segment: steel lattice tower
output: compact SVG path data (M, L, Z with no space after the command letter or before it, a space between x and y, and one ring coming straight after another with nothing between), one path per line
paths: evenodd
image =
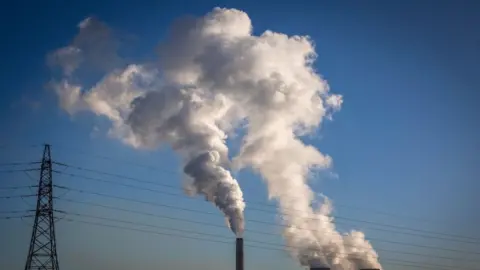
M38 188L36 212L31 239L25 270L35 269L36 270L57 270L59 269L57 256L53 210L53 198L52 193L53 189L52 178L52 165L50 149L50 145L46 144L44 148L43 156L41 164L40 177Z

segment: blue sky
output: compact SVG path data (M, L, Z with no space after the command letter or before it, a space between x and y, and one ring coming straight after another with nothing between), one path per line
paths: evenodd
M248 1L163 2L159 1L87 1L72 3L52 1L48 4L16 4L2 8L2 16L7 22L0 25L5 41L0 44L2 57L0 112L0 162L36 160L40 158L42 148L26 146L47 142L52 144L53 158L61 162L163 183L180 186L178 160L169 149L140 153L92 129L100 121L87 113L71 117L58 108L56 97L43 86L50 79L44 56L49 52L67 44L76 33L76 24L87 16L95 15L117 31L134 34L128 45L139 59L153 55L155 46L165 35L167 28L174 19L187 14L202 15L216 6L237 8L249 13L256 35L268 29L289 34L308 34L314 40L319 57L315 67L328 81L333 91L344 95L344 107L322 129L317 137L304 139L333 157L338 179L319 179L311 184L314 190L325 194L335 201L337 216L433 231L471 236L479 243L480 201L475 191L479 190L480 113L476 102L479 98L480 35L475 26L480 24L480 6L474 1L445 2L435 1L392 3L376 1L351 2L341 1L296 1L288 3ZM72 269L175 269L195 267L199 269L224 269L233 266L233 246L96 227L63 221L56 226L60 267ZM212 212L216 211L209 203L180 196L169 196L59 175L54 181L63 185L120 196ZM249 201L266 203L266 190L260 178L248 172L241 172L238 177L247 201L247 238L281 244L281 237L251 233L248 230L276 232L278 228L248 220L275 221L275 214L250 210L249 206L274 211L272 207L250 204ZM0 268L11 269L23 266L27 251L31 228L24 222L0 220ZM116 212L58 201L58 208L122 219L218 234L233 238L226 228L211 227ZM364 229L369 238L480 252L480 245L418 237L372 229L373 225L353 221L338 226L343 230L353 228ZM84 200L155 213L199 220L224 225L222 215L204 215L111 200L69 192L64 198ZM246 268L299 269L285 252L246 248ZM375 248L471 259L476 256L394 244L371 240ZM379 251L381 258L453 266L452 261ZM25 174L1 174L0 187L32 183ZM0 211L30 208L20 200L0 201ZM155 171L135 166L132 162L155 166ZM147 187L181 194L179 190L143 185ZM404 267L385 263L385 269L409 269ZM114 157L115 161L92 157L95 155ZM477 265L464 263L465 270ZM88 174L68 169L70 173ZM124 183L129 182L116 178L109 178ZM0 189L0 196L9 193ZM93 177L106 177L89 173ZM379 211L394 214L383 215Z

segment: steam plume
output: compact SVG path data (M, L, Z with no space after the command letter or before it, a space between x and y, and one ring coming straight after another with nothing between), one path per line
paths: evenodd
M160 58L156 65L138 64L111 71L91 89L84 89L71 78L76 65L64 59L60 50L54 53L65 70L63 80L55 84L63 108L72 113L78 110L88 110L112 120L110 134L135 147L153 148L167 142L183 157L187 191L193 194L201 194L224 212L233 231L239 235L243 230L243 214L244 204L241 191L236 180L232 178L228 168L242 169L249 166L261 174L268 187L270 198L278 201L284 224L284 236L291 253L304 266L326 266L335 269L353 270L361 266L380 268L375 251L359 231L342 236L336 229L331 219L332 203L327 197L318 207L312 207L314 195L307 183L312 170L330 168L332 159L309 145L305 145L299 137L314 131L342 105L342 96L330 94L328 85L312 68L316 55L312 41L306 36L289 36L268 30L259 36L252 35L252 24L247 14L239 10L217 8L203 17L179 20L173 26L168 37L158 48ZM244 126L246 131L241 149L231 163L225 142L229 134Z
M228 149L225 144L226 134L218 125L231 104L227 100L220 97L212 97L210 93L204 89L193 86L183 86L172 81L169 85L160 82L156 69L150 69L145 66L131 64L124 68L113 68L96 59L95 66L101 67L108 71L102 80L89 89L85 89L81 84L74 82L79 81L74 72L80 67L80 62L88 60L88 55L95 55L98 48L101 52L105 47L89 46L93 44L115 44L99 40L103 38L109 39L106 28L93 18L88 18L79 25L80 31L73 44L52 53L48 59L54 59L53 63L61 67L64 75L60 81L55 81L51 84L60 98L61 105L67 112L74 113L80 110L89 110L97 115L106 117L113 122L109 134L122 140L126 143L138 148L155 148L162 144L167 143L182 156L184 162L185 184L186 191L191 195L200 194L213 203L226 215L230 227L234 233L241 236L244 226L243 210L245 206L242 193L237 182L226 168L228 164ZM77 40L89 40L89 33L95 33L92 42L78 44ZM111 54L107 61L118 58L116 54Z

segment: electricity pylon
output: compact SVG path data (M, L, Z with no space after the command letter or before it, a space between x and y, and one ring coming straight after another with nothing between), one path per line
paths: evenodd
M50 145L46 144L44 149L40 172L40 178L38 188L36 212L28 255L25 267L25 270L29 270L33 269L37 270L59 270L56 247L55 230L53 211L53 198L52 193L53 189L52 178L52 165L50 149Z

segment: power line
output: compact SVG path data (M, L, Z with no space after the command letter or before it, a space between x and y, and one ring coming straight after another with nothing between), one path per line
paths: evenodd
M414 233L410 233L370 227L369 229L390 232L407 235L418 236L426 238L436 239L478 245L480 242L445 238L444 237L432 236L431 234L435 234L450 237L455 237L464 238L464 236L459 237L459 236L451 234L447 234L439 232L433 232L425 230L394 225L362 220L345 217L344 216L332 215L336 219L335 223L340 224L349 224L337 220L342 220L362 223L379 226L411 231L430 234L429 235ZM195 200L195 198L185 196L181 194L167 192L165 191L132 185L130 184L120 183L116 181L90 177L71 173L60 172L54 170L53 172L64 175L79 178L111 184L141 190L162 194L172 196L183 197L181 198ZM248 210L270 213L277 213L273 211L253 207L249 207ZM162 186L178 189L177 187L156 183ZM305 219L316 220L319 218L309 217L302 217ZM124 179L132 180L132 178L117 175ZM139 182L144 181L134 178L133 179ZM254 204L260 204L255 202L248 202ZM108 175L117 176L114 174L110 174ZM284 216L288 216L288 214L283 214Z
M82 178L88 180L107 183L126 187L148 191L161 193L166 195L179 196L182 194L177 194L164 192L159 190L143 187L122 183L120 183L116 181L97 178L81 175L70 173L61 172L56 170L53 170L53 172L59 174L77 178ZM179 190L179 188L174 186L164 185L161 186L172 188Z
M405 267L410 267L422 269L426 269L443 270L450 270L451 268L450 269L444 268L432 267L423 265L413 264L397 263L393 263L383 264L382 262L382 265L398 266ZM441 266L444 267L446 266Z
M423 263L422 261L422 266L434 267L438 269L440 267L445 267L445 265L441 265L428 263ZM390 262L408 263L419 263L417 262L410 262L402 260L394 259L386 259ZM477 269L466 268L462 268L455 266L450 266L450 270L451 268L460 269L471 270L475 270Z
M203 214L207 215L218 216L218 212L211 212L203 211L187 208L176 206L171 205L152 202L139 200L128 198L107 194L78 189L64 186L54 185L56 188L63 189L80 193L94 195L102 197L110 198L130 202L134 202L153 206L166 208L195 213ZM274 223L265 221L255 220L250 219L249 221L251 222L263 224L276 226L281 228L284 226ZM300 229L307 229L305 228L297 228Z
M151 205L153 206L157 206L186 211L211 215L217 215L216 213L208 212L204 212L202 211L185 208L151 202L138 200L117 196L107 194L103 193L93 192L62 186L55 185L55 187L63 189L67 189L72 191L104 197L122 200L130 202L134 202ZM368 240L393 244L400 245L416 247L428 249L432 249L452 252L461 253L466 253L480 255L480 253L476 252L461 250L452 249L430 246L409 243L387 240L376 238L369 238ZM307 230L306 228L297 228L300 229ZM265 223L272 225L272 223L264 222ZM317 230L308 230L310 231L319 231ZM255 221L249 220L252 222L257 222Z
M6 149L7 148L19 147L30 148L43 147L43 145L41 144L35 144L19 145L15 145L17 146L10 144L2 144L4 145L0 145L0 148Z
M166 215L159 215L141 211L133 210L117 207L110 206L96 203L67 199L60 199L60 200L73 203L81 204L113 210L129 213L137 214L152 217L180 221L195 224L203 225L220 228L225 228L225 226L214 223L200 221L188 219L173 217ZM442 256L436 256L432 255L409 252L398 251L378 248L375 249L378 251L388 252L392 253L417 256L426 257L437 259L457 260L477 262L480 262L479 260L468 260L457 258L448 257ZM280 236L280 234L276 233L246 229L245 232L267 235ZM250 219L246 221L251 221Z
M37 180L32 177L29 173L30 172L26 172L26 170L24 173L29 179L30 180L34 183L37 183ZM38 187L38 185L33 186L36 187Z
M178 175L178 172L173 171L162 168L156 166L146 165L135 162L107 156L104 155L90 154L82 150L69 147L59 147L67 150L69 149L75 152L87 156L120 163L127 164L160 172L165 174ZM387 212L378 210L355 206L345 204L335 203L335 206L340 207L348 208L372 212L383 215L419 221L426 222L433 224L436 224L440 221L434 221L422 218L402 215L395 213ZM162 186L174 188L179 188L175 186L167 185L152 181L144 181L130 177L100 171L67 164L63 163L57 163L57 165L71 167L76 169L122 178L140 182L148 183ZM467 239L471 239L471 237L465 236L455 236L457 237ZM260 203L266 205L275 207L276 206L271 204L265 203Z
M461 237L449 234L442 233L438 232L433 232L425 230L412 228L408 227L394 225L382 223L363 220L350 218L336 215L332 215L331 217L335 218L334 223L339 224L363 223L378 226L411 231L423 233L442 235L444 236L464 238L463 236ZM366 227L372 230L382 231L414 236L419 236L424 238L428 238L449 241L479 245L480 242L474 241L468 241L441 237L429 235L414 233L410 233L399 231L384 229L375 227ZM265 212L272 212L267 210L256 208L250 207L247 209L251 210ZM316 218L306 217L303 219L308 219L315 220ZM337 220L345 220L350 222L340 222Z
M183 233L195 234L203 236L214 237L226 239L230 239L230 237L226 237L221 235L201 232L191 230L187 230L154 225L128 221L110 218L74 213L67 213L67 215L72 215L80 217L84 217L102 220L111 222L128 224L159 229L169 230L171 231ZM269 245L275 247L279 247L279 244L260 241L253 240L249 240L250 243L254 243L258 244ZM353 254L348 253L335 253L338 255L344 255L349 256ZM327 257L332 257L335 255L320 253ZM293 246L285 245L285 247L290 248L298 248L298 246ZM455 267L458 269L471 270L473 269ZM429 266L439 267L439 265L431 265ZM357 257L350 257L356 259L362 259ZM395 260L402 262L407 262L409 261ZM408 262L411 263L413 262Z
M128 198L102 193L87 191L64 186L54 185L56 188L63 189L80 193L94 195L114 199L121 200L129 202L134 202L153 206L166 208L195 213L203 214L207 215L218 216L218 212L211 212L203 211L175 206L164 204L146 201L139 200ZM273 223L264 221L254 220L248 220L251 222L265 224L281 227L283 226ZM64 200L66 199L56 197L59 199Z
M35 168L31 168L29 169L18 169L4 170L0 170L0 173L9 173L22 172L35 171L39 171L39 169L37 168L33 169Z
M7 199L18 198L33 197L38 196L35 194L30 194L26 195L14 195L4 196L0 196L0 199Z
M102 175L120 178L140 183L143 183L155 185L169 188L178 189L178 187L177 186L160 183L157 181L152 181L144 180L136 178L107 172L85 168L82 167L69 165L64 163L54 162L53 163L53 164L61 166L69 167L70 168L87 172L90 172Z
M136 178L117 174L98 170L87 168L82 167L68 164L59 162L53 162L54 164L71 168L83 171L88 172L96 173L101 175L110 176L142 183L151 184L164 187L176 189L180 189L177 186L160 183L157 181L150 181ZM158 168L154 169L159 172L175 175L177 175L177 173L172 171L165 170ZM276 206L268 203L258 202L251 202L249 203L253 203L265 205L271 207L276 207ZM297 211L299 210L292 209L292 211ZM358 206L353 208L358 209ZM394 214L390 214L394 216L396 215Z
M169 230L177 232L186 233L196 234L204 236L214 237L226 239L230 239L230 237L227 237L223 235L208 233L201 232L190 230L181 229L168 227L142 223L123 220L111 218L95 216L93 215L77 213L62 211L62 212L68 214L66 215L71 215L79 217L84 217L102 220L111 222L128 224L133 225L145 227L155 228L158 229Z
M0 166L11 166L28 165L39 164L42 162L37 161L35 162L14 162L4 163L0 163Z
M412 228L410 227L400 226L382 223L380 223L369 221L349 218L345 217L335 216L336 219L344 220L368 224L380 226L406 230L425 233L441 235L449 237L455 237L468 239L468 237L467 236L463 236L438 232L434 231L430 231ZM479 244L480 239L472 237L469 239L473 239L477 241L467 241L451 239L432 236L424 235L421 236L424 237L444 240L464 243L475 244ZM409 234L412 235L416 235L414 234Z
M62 212L68 215L72 215L80 217L84 217L102 220L111 222L128 224L159 229L169 230L177 232L195 234L204 236L215 237L220 238L229 239L231 238L222 235L200 232L191 230L187 230L155 225L142 223L122 220L118 219L103 217L96 216L92 215L75 213L63 211ZM258 244L267 245L275 247L279 247L280 245L276 243L267 242L254 240L249 240L250 243ZM335 252L335 254L340 255L344 255L349 256L353 254L347 253ZM298 248L301 246L283 245L287 248ZM319 252L326 257L333 257L333 255L328 254ZM350 257L356 259L362 259L357 257ZM455 267L458 269L463 269L467 270L466 268L461 268ZM434 266L439 266L437 265L431 265ZM473 269L467 269L471 270Z
M24 170L5 170L0 172L20 172L22 171L26 173L28 171L35 171L39 169L26 169ZM20 216L16 217L10 216L4 217L0 217L0 219L10 219L30 217L33 215L29 215L27 216ZM346 220L352 220L354 221L377 225L382 225L377 223L369 221L359 221L354 219L344 218ZM11 198L18 197L22 198L25 197L36 196L34 195L22 195L18 196L6 196L2 198ZM442 265L424 264L427 266L433 266L436 270L439 267L445 267ZM12 211L3 211L3 213L20 213L20 210L14 210ZM6 187L3 189L16 189L23 188L25 187ZM409 263L418 263L416 262L411 262L399 260L389 260L392 261L402 262ZM462 236L448 235L454 237L467 238L471 239L472 237ZM158 184L157 182L149 181L143 181L143 183ZM15 166L23 164L19 164L12 163L3 166ZM126 221L113 220L109 221L116 222L124 222ZM421 267L423 266L408 265L404 266L417 267ZM272 243L259 242L263 244L272 245ZM110 176L119 177L119 175L109 174ZM176 196L181 196L181 194L170 194ZM136 186L128 185L126 186L135 188ZM154 190L150 189L150 191L159 192L158 190ZM128 222L128 224L137 224L132 222ZM456 241L451 239L443 239L445 240ZM140 223L136 225L146 226L145 224L141 225ZM272 211L262 210L266 212L270 212ZM98 218L100 217L95 217L91 216L91 218ZM178 187L169 186L177 189ZM477 243L475 242L465 242L468 243ZM432 233L427 231L423 232ZM475 254L480 254L480 253L472 253ZM463 250L458 252L464 252ZM149 167L147 166L141 166L144 167ZM76 169L81 168L80 166ZM201 240L206 240L204 239L198 239ZM398 265L403 265L401 264L395 264ZM93 170L89 172L94 172ZM189 233L194 233L193 231ZM436 239L441 239L440 237ZM262 248L261 246L257 248ZM452 259L451 257L447 259ZM1 162L0 166L2 166ZM110 183L114 183L113 181ZM272 205L266 204L270 206ZM99 218L102 219L106 218ZM230 244L230 242L227 243ZM124 178L126 177L121 177ZM131 180L133 179L128 179ZM34 186L29 186L32 187ZM32 210L27 210L30 211ZM335 217L338 218L340 217ZM397 227L399 226L394 226ZM123 228L126 229L128 228ZM441 234L443 233L438 233ZM212 236L214 235L209 235ZM223 242L226 243L228 242ZM449 250L452 251L454 250ZM415 254L418 255L420 254Z
M363 223L376 225L398 229L406 230L430 234L434 234L441 235L449 237L460 238L466 239L470 241L461 241L465 243L476 244L480 244L480 242L473 242L471 240L473 239L477 241L480 241L480 239L475 237L444 233L440 232L435 232L424 230L403 226L393 225L354 219L334 215L333 217L337 219ZM122 175L91 169L80 167L58 162L53 162L54 164L88 172L125 179L141 183L151 184L174 189L178 190L180 189L176 186L160 183L156 181L150 181ZM98 181L115 184L122 185L127 185L125 184L121 184L116 182L103 179L94 178L86 176L82 176L73 174L69 174L69 176L82 178L90 180ZM267 203L258 202L254 202L250 201L249 203L252 204L265 205L271 207L277 207ZM177 194L173 194L161 191L156 191L167 195L176 196L181 196ZM254 210L266 212L277 213L271 211L257 208ZM309 217L304 217L304 219L311 219L315 220L315 218ZM143 188L142 189L155 192L154 190ZM138 188L139 187L128 185L128 187ZM255 209L249 206L249 210L253 210ZM283 213L283 215L288 216L288 213ZM290 209L293 211L298 212L298 210ZM452 240L450 239L443 239L446 240Z
M188 236L183 234L175 234L171 233L148 230L128 227L109 224L80 220L79 219L65 218L64 220L69 222L78 223L109 228L113 228L149 234L154 234L164 236L180 238L194 240L231 245L231 241L228 242L215 239L209 239L196 237L192 236ZM424 264L417 262L398 260L383 259L382 261L390 262L391 261L406 263L403 266L408 266L420 268L448 270L452 268L438 268L441 267L446 267L444 266L432 266L428 264ZM285 252L284 249L270 247L258 246L249 244L245 244L245 246L265 250L280 251ZM388 265L398 265L402 267L402 264L394 263L381 264ZM465 270L468 268L463 268ZM456 269L463 269L459 268Z
M74 200L61 198L57 198L57 199L68 202L73 203L81 204L98 207L113 210L129 213L138 214L152 217L161 218L179 221L187 222L195 224L210 226L224 229L225 226L217 224L199 221L195 221L188 219L172 217L165 215L161 215L144 212L117 207L110 206L96 203ZM274 236L278 236L279 234L270 232L250 230L246 230L246 231L254 233L274 235Z
M16 186L4 187L0 187L0 190L15 190L27 188L35 187L37 186L32 185L30 186Z
M10 210L6 211L0 211L1 214L10 214L21 213L30 212L34 212L34 210Z
M2 220L18 219L20 219L29 217L33 217L35 215L25 215L21 216L2 216L4 217L0 216L1 221Z
M212 239L206 239L183 235L178 235L174 234L155 231L151 231L140 229L131 228L113 225L87 221L71 219L72 218L64 218L63 220L70 222L74 222L86 224L106 227L110 228L114 228L139 232L154 234L166 236L170 236L187 239L219 243L226 244L231 244L230 242L226 242ZM33 215L24 215L22 216L9 216L1 217L0 215L0 220L6 220L21 219L35 216ZM285 251L284 249L268 247L254 246L256 245L247 244L244 246L261 249L268 250L281 251ZM200 233L202 232L187 231L190 233L207 236L221 237L227 239L227 238L222 236L210 234ZM421 268L425 268L425 266L429 266L430 264L424 265L416 265L408 264L410 265L403 264L403 266L407 266ZM388 259L384 261L394 261L410 263L418 263L408 261ZM165 229L169 229L175 231L179 231L181 230L170 228L162 228ZM439 265L430 265L435 267L445 267ZM461 268L455 267L458 269L471 270L467 268ZM146 226L146 224L137 224L135 225ZM443 269L448 270L445 268L431 268L434 269ZM397 265L402 266L402 264L390 264L393 265ZM89 216L83 215L73 214L79 216ZM117 221L116 222L122 223L123 221ZM98 217L89 217L91 218L100 218ZM261 243L259 240L255 242ZM116 221L111 219L110 219L110 221ZM269 244L271 243L262 243L264 244ZM100 219L106 219L105 217ZM132 222L126 222L130 224Z
M59 146L54 146L57 147L62 148L66 150L70 150L77 153L85 156L92 157L100 159L107 160L120 163L133 165L134 166L151 170L162 172L166 172L175 174L176 172L172 171L168 171L163 168L162 168L155 166L142 164L135 162L122 159L95 154L87 153L79 149L77 149L69 147Z

